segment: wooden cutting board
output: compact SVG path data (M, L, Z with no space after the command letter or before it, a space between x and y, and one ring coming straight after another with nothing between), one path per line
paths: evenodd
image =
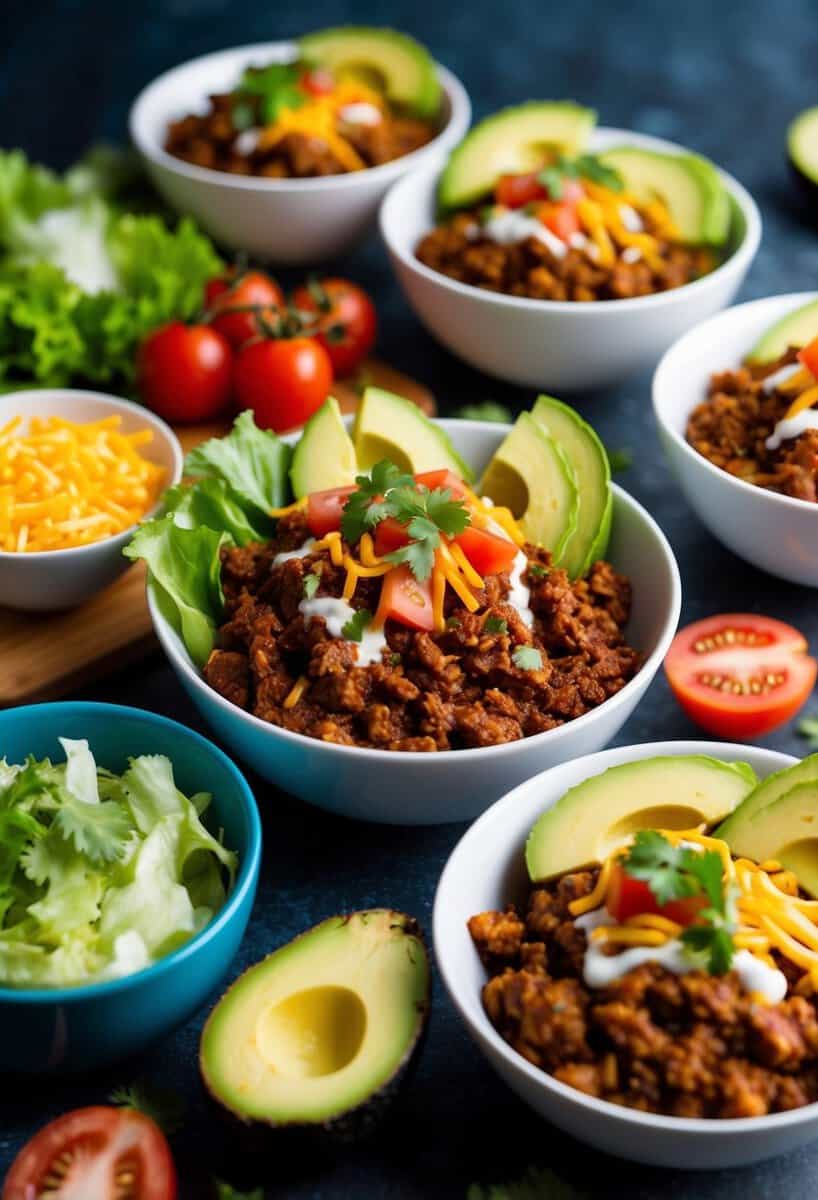
M145 598L145 568L140 562L129 569L115 582L78 609L58 614L26 614L0 608L0 708L57 698L151 652L156 645ZM351 381L337 381L333 389L343 412L350 413L356 408L362 385L373 384L405 396L429 415L435 415L435 398L423 385L382 362L372 358ZM175 429L186 452L210 437L225 434L230 422L182 427Z

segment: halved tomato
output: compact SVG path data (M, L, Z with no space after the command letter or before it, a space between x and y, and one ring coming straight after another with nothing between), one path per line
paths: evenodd
M474 568L481 575L499 574L510 569L518 552L516 544L509 539L501 537L489 531L469 526L453 540L460 546Z
M563 241L568 242L572 235L582 231L582 225L574 205L566 202L542 204L539 208L537 214L538 219L552 232Z
M388 517L378 523L375 530L374 539L374 547L376 555L383 556L409 543L409 536L406 525L400 522L396 518Z
M156 1124L141 1112L104 1106L93 1106L72 1111L43 1127L22 1149L13 1163L4 1184L1 1200L36 1200L41 1197L89 1200L175 1200L177 1193L176 1172L166 1139Z
M339 530L344 506L349 496L356 490L354 486L349 486L312 493L308 496L306 516L310 530L314 537L320 538L332 531Z
M461 498L467 496L467 489L463 480L448 469L439 469L420 473L413 476L416 483L426 487L431 491L439 488L451 490L453 496Z
M818 337L816 337L798 352L797 356L799 360L814 376L818 377Z
M530 203L546 198L548 194L547 190L539 180L537 172L524 174L509 174L501 176L495 187L495 200L497 204L513 209L522 207Z
M692 720L711 733L733 739L747 739L759 736L785 723L802 707L814 687L818 665L807 653L807 641L797 629L777 620L753 614L725 614L692 623L676 635L664 663L666 674L677 701Z
M434 626L430 581L418 581L407 565L401 565L384 575L378 609L374 621L376 627L381 626L386 619L393 619L410 628L430 632Z
M708 904L707 897L695 896L669 902L663 905L658 904L648 884L627 874L622 865L614 864L612 871L606 902L607 909L617 921L622 922L632 916L646 914L661 915L684 926L692 924L696 920L701 909Z

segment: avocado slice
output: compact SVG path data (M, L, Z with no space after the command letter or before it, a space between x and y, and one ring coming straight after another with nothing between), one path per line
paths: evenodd
M729 843L731 837L736 830L740 836L741 828L748 822L754 819L763 809L776 802L785 794L796 786L806 783L814 783L818 789L818 753L806 757L795 765L771 774L759 783L736 810L715 831L715 836L722 838Z
M408 35L386 28L344 26L319 31L303 36L298 43L301 56L308 64L323 66L337 75L352 74L374 82L390 102L422 118L435 118L439 113L441 101L441 87L433 60L426 49Z
M746 763L727 763L705 756L661 756L614 766L567 791L535 824L526 843L526 862L532 882L550 879L583 866L600 864L631 835L641 829L689 829L704 822L710 826L734 810L758 781L753 771Z
M798 181L802 186L808 198L814 202L818 185L818 107L812 107L799 114L790 124L787 134L787 147L790 164Z
M415 920L389 909L375 909L329 918L282 947L241 975L216 1005L203 1030L200 1049L200 1067L205 1086L217 1103L245 1125L275 1128L309 1127L346 1138L369 1127L381 1116L414 1055L427 1020L430 1000L430 971L427 953Z
M353 433L358 465L361 470L368 471L381 459L389 459L404 471L414 474L447 467L468 483L473 479L473 472L456 451L445 431L424 415L417 406L400 396L377 387L367 387L358 407Z
M481 480L480 491L496 503L509 508L529 541L549 548L555 562L560 562L576 530L579 510L579 495L573 469L563 449L534 419L530 413L523 412L490 461Z
M485 119L473 128L452 153L439 182L438 201L441 209L453 209L472 204L491 191L503 174L533 171L542 166L548 150L574 155L583 149L596 122L596 112L571 102L530 101L521 105L505 109Z
M579 508L576 529L566 547L559 564L574 578L583 576L593 563L604 557L609 540L613 507L608 456L596 432L574 409L552 397L541 394L537 400L531 414L536 423L562 448L573 468L579 495Z
M311 493L354 484L357 468L355 449L352 440L346 430L337 400L329 396L321 407L310 417L294 450L290 470L290 478L294 496L298 499Z
M728 197L717 170L709 160L693 154L665 154L633 146L623 146L605 152L599 156L601 161L616 170L622 177L626 187L639 201L646 202L658 197L665 203L684 243L721 245L727 240L730 230L730 209Z
M791 346L803 347L818 334L818 299L798 308L787 314L765 331L746 356L745 362L751 365L761 365L778 360Z
M814 897L818 896L818 781L801 782L752 815L736 821L729 830L723 827L716 833L728 843L732 854L759 862L771 859L779 861L785 868L794 872L802 888Z

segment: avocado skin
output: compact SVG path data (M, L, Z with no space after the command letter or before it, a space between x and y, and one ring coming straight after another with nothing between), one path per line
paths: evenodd
M427 1035L431 1006L431 969L428 969L425 995L418 1011L418 1017L413 1036L392 1076L376 1091L360 1104L324 1122L280 1122L247 1117L226 1105L210 1088L201 1052L199 1056L200 1073L208 1099L242 1150L249 1155L264 1155L273 1148L278 1153L302 1154L306 1151L330 1156L343 1147L369 1138L380 1129L390 1110L414 1076ZM421 927L415 918L396 910L387 910L390 916L401 922L407 936L415 938L428 964L430 957ZM332 915L318 924L334 919L347 922L361 911ZM314 926L300 934L288 944L299 941L311 935L318 926ZM242 982L243 972L225 992L223 996Z

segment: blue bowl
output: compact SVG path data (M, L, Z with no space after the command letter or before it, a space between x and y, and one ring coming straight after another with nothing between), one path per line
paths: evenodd
M212 793L213 801L206 817L212 828L223 827L225 844L239 855L239 869L234 889L209 925L180 948L141 972L113 981L60 989L0 989L0 1071L16 1073L86 1071L138 1052L188 1019L225 977L241 942L253 904L261 858L261 825L254 797L243 775L223 752L199 734L174 721L134 708L91 702L64 702L21 707L0 713L0 756L19 763L27 756L61 758L58 736L87 739L98 764L120 773L126 768L128 758L144 754L162 754L171 759L178 788L189 795L201 790Z

